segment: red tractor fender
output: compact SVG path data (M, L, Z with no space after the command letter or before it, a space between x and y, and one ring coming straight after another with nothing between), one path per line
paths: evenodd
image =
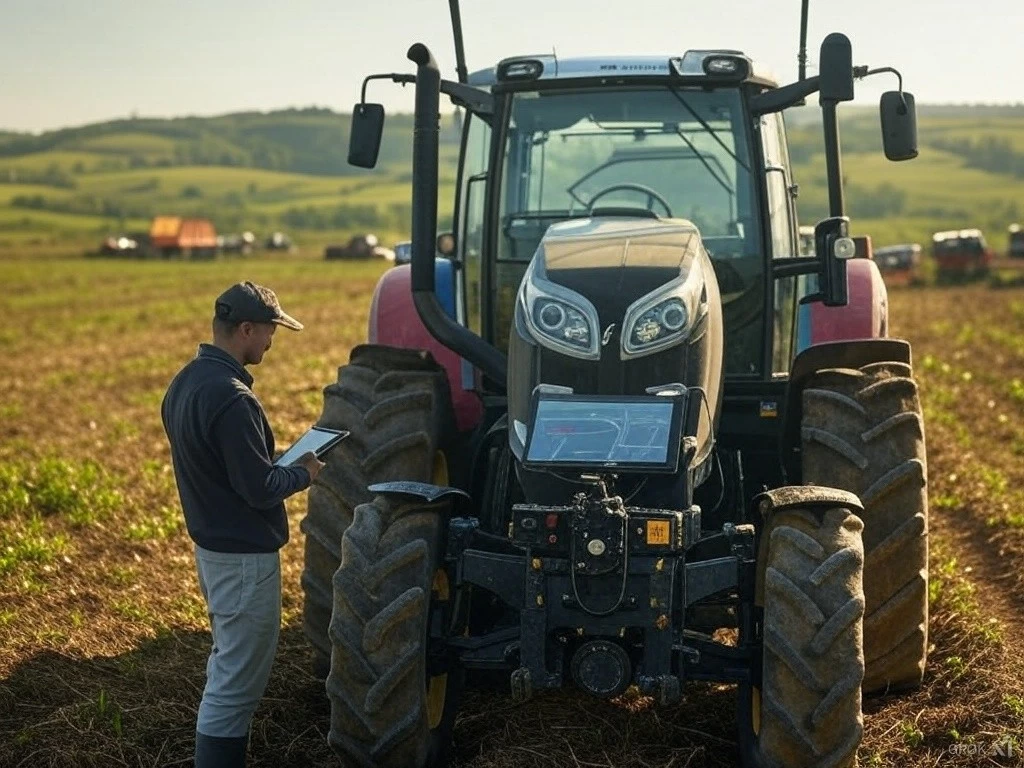
M809 346L832 342L860 339L884 338L888 336L887 303L887 291L882 277L875 262L865 258L850 259L847 266L848 284L848 305L841 307L827 307L821 301L800 306L798 333L798 350L801 351Z
M463 361L456 353L439 343L424 326L414 305L411 287L411 266L401 265L388 270L378 282L373 295L369 317L368 338L369 343L409 349L427 350L446 371L458 432L468 431L478 424L482 416L482 405L477 394L464 388L462 375ZM438 294L442 304L454 317L454 290L444 286L444 279L439 279ZM447 272L443 277L451 280L450 264L442 264L440 259L438 272Z

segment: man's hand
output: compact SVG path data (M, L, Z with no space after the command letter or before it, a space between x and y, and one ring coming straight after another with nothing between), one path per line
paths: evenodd
M320 461L316 456L314 452L307 452L296 461L296 463L306 468L310 475L311 483L315 480L320 471L326 464Z

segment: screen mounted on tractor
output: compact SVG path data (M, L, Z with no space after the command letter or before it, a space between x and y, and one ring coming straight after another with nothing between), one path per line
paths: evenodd
M685 397L582 396L539 393L535 396L524 464L528 466L590 470L674 472L678 465L682 416Z

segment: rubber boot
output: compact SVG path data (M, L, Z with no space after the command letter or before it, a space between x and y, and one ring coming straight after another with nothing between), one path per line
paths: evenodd
M195 768L245 768L248 736L238 737L215 737L206 735L196 731Z

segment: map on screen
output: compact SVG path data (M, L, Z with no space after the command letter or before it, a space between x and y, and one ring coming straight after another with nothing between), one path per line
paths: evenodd
M674 464L675 444L678 433L674 428L678 415L676 401L661 398L625 399L618 401L598 401L575 397L571 399L554 399L540 398L537 403L526 458L527 463L551 465L595 466L664 465Z

